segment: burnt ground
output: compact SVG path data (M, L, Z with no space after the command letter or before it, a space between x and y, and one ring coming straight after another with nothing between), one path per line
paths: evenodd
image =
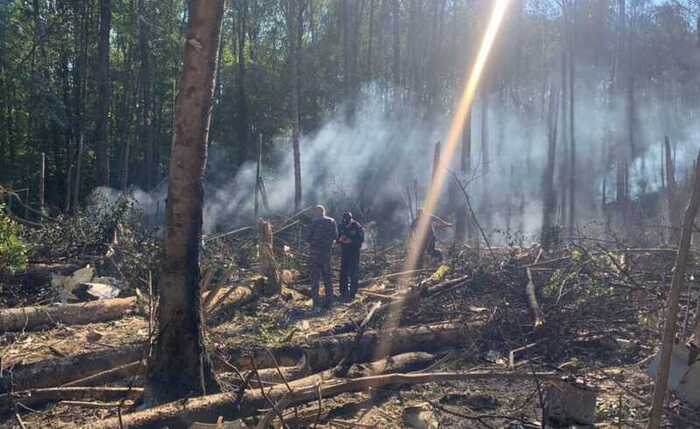
M527 345L532 346L514 355L516 372L553 371L580 378L597 390L597 427L644 427L654 381L644 371L659 341L660 311L673 262L673 253L658 249L627 251L578 246L538 257L538 248L497 248L493 255L483 251L479 255L467 248L451 249L445 257L446 279L470 276L464 285L405 309L401 326L428 325L446 321L461 323L482 319L486 325L459 348L430 350L440 358L428 371L509 370L509 352ZM429 383L415 386L399 386L323 399L320 407L317 402L288 412L287 416L302 427L410 427L405 420L415 413L427 416L433 427L537 427L541 418L540 380L506 381L496 378L474 382ZM213 354L227 349L287 343L302 343L351 321L360 321L374 302L389 299L399 287L397 278L371 281L351 304L337 304L321 314L312 313L307 295L308 284L301 277L277 296L262 297L243 307L221 311L207 329L208 343ZM77 355L89 351L109 349L149 338L149 324L143 317L129 317L120 320L83 326L55 326L39 332L5 333L0 339L3 370L7 371L12 365ZM90 409L57 403L30 411L21 408L20 415L25 427L75 427L116 415L116 408ZM396 247L378 257L377 253L364 255L365 278L402 271L403 249ZM525 293L527 278L524 267L532 264L533 279L545 318L543 327L535 329ZM428 277L439 265L435 264L408 282L413 285ZM233 388L234 374L219 373L225 387ZM7 415L1 427L20 427L17 418ZM681 409L678 400L670 403L672 413ZM141 384L136 378L113 385ZM371 328L381 329L383 321L378 319ZM686 302L695 302L694 297L686 296Z

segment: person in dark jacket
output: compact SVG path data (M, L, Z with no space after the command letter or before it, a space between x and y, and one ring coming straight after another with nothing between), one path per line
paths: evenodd
M343 214L341 225L339 227L339 236L338 241L341 245L341 256L340 289L341 297L346 301L350 301L354 298L358 288L359 273L360 255L361 246L364 241L364 231L362 225L352 217L350 211Z
M331 305L334 299L331 269L331 254L333 245L337 238L337 226L335 220L325 215L325 207L319 205L313 208L313 219L307 231L306 238L310 246L311 266L311 276L312 294L314 307L318 308L321 303L319 297L319 293L320 279L323 278L324 285L325 305Z

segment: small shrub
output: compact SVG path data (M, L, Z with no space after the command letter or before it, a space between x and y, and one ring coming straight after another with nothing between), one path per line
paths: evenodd
M20 238L21 230L21 226L15 222L5 214L4 205L0 203L0 272L8 271L13 272L26 268L28 247Z

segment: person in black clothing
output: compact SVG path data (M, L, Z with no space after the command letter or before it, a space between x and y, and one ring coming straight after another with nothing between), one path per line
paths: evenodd
M337 242L341 244L342 253L341 256L340 291L342 299L348 301L353 300L358 288L360 256L360 252L362 244L364 240L364 231L362 225L353 218L351 212L347 212L343 214L341 225L339 227L339 237Z

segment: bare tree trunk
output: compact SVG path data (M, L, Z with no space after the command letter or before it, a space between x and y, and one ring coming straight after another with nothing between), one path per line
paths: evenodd
M464 179L468 180L471 173L471 159L472 155L471 134L472 129L471 124L471 109L470 109L465 120L465 124L462 133L461 149L460 170ZM455 215L456 219L455 232L455 241L459 243L464 242L467 236L472 237L472 227L471 223L468 219L467 209L465 201L455 204Z
M163 403L191 395L202 395L219 390L203 341L201 304L199 255L202 237L203 179L207 154L207 137L211 115L217 57L224 4L223 0L190 0L189 5L183 68L179 86L181 90L177 99L175 134L171 152L166 213L167 234L164 243L164 258L159 286L158 332L148 364L145 397L146 404Z
M290 113L292 125L292 141L294 172L294 183L295 195L294 199L295 211L301 210L302 198L301 164L300 157L300 87L301 83L300 68L301 32L301 27L303 15L303 11L299 0L286 0L286 17L287 33L288 55L291 71L291 92L292 96L290 109Z
M666 193L668 208L668 222L671 228L671 235L670 239L671 243L676 243L680 238L680 232L678 228L680 228L680 208L677 199L677 186L675 178L675 166L672 156L670 144L668 136L666 135L664 145L665 151Z
M262 135L260 135L257 147L256 177L254 191L254 217L257 221L259 212L259 198L260 186L261 174L262 140Z
M109 156L108 143L109 113L111 102L110 53L110 44L109 40L111 28L111 0L100 0L99 4L100 10L100 24L98 50L98 69L97 82L98 88L97 111L97 122L95 132L95 140L97 184L101 186L110 186Z
M616 199L618 212L623 219L627 210L628 191L627 179L628 175L627 171L628 165L628 149L623 138L618 138L616 144ZM627 56L626 1L624 0L618 0L618 28L619 33L617 46L620 68L627 67ZM617 85L612 95L613 99L618 95L619 83L618 85L619 77L615 76L614 81Z
M82 162L84 147L84 137L82 132L79 137L78 145L78 149L76 161L76 169L74 186L73 195L73 207L72 205L73 213L77 211L79 207L80 198L81 178L81 172Z
M574 45L575 39L575 20L576 12L574 9L576 2L570 3L570 23L567 27L569 28L568 35L569 53L568 57L569 65L569 78L568 82L569 86L569 132L570 155L569 170L569 201L568 234L570 238L574 236L576 221L576 155L575 132L575 108L574 103L575 97L574 93L575 89L574 81L575 75Z
M247 95L245 88L246 69L245 58L245 43L247 30L248 8L248 0L239 0L237 9L238 23L237 27L238 35L237 39L238 45L237 53L238 57L237 90L238 88L238 112L239 116L237 124L239 151L239 162L242 163L248 160L249 156L250 125L249 116L249 109Z
M144 0L139 0L138 6L139 22L139 45L141 65L140 70L141 100L141 123L139 136L140 146L145 152L144 161L145 161L144 170L144 185L149 190L154 186L156 169L154 144L152 136L153 114L153 104L151 86L151 69L150 58L151 54L149 44L149 24L147 21L147 12Z
M391 7L392 29L392 75L394 110L397 110L400 105L400 90L401 86L400 81L401 74L400 73L400 7L399 0L392 0Z
M123 94L122 112L123 120L121 127L120 137L122 141L121 166L120 179L120 187L122 192L126 192L128 188L129 176L130 145L130 125L132 121L131 108L133 101L134 91L130 74L133 70L132 66L133 62L133 50L125 47L123 53L125 60L124 67L126 71L123 81Z
M482 183L483 189L481 205L481 213L485 227L488 229L491 224L491 189L489 189L490 176L490 149L489 126L489 115L490 105L489 101L490 79L486 78L482 87L481 120L481 159Z
M41 152L41 158L39 176L38 192L39 202L39 211L43 214L45 214L45 193L46 171L46 157L44 152Z
M373 45L374 31L375 19L374 15L375 11L375 0L370 0L369 11L369 24L368 35L367 58L367 65L365 75L366 73L365 79L373 79L372 72L372 65Z
M542 229L541 242L543 249L548 250L556 239L554 221L556 213L556 195L554 187L554 173L556 162L557 129L558 115L558 96L553 88L550 93L549 110L547 122L548 134L548 146L546 166L544 171L543 182L543 206Z
M685 279L686 269L690 254L690 247L694 223L700 204L700 152L695 164L695 174L690 202L685 212L682 231L669 295L666 306L661 352L655 385L651 412L647 429L658 429L661 424L664 403L666 395L673 348L676 332L680 295Z

